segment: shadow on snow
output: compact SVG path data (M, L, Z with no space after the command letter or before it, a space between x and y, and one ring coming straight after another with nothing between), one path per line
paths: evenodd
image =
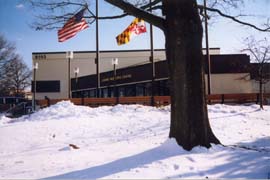
M199 152L201 154L205 154L207 158L207 154L214 154L213 159L213 163L215 160L222 159L222 164L218 164L209 169L192 171L181 173L167 178L192 178L196 177L205 178L212 178L216 177L223 178L248 178L265 179L269 176L270 170L270 150L268 152L269 144L262 143L270 140L268 136L249 143L241 143L241 146L237 145L233 146L222 147L221 145L216 146L209 150ZM101 178L135 168L161 160L167 159L167 158L181 155L189 157L193 154L197 154L199 153L192 150L191 152L186 151L167 140L165 143L157 147L141 153L113 161L102 165L96 166L81 170L75 171L60 175L45 178L46 180L53 179L96 179ZM186 164L179 164L179 171L182 167ZM247 149L244 147L254 147L255 149ZM264 151L259 151L263 148L268 150ZM211 162L211 158L206 160Z
M156 161L165 159L182 154L186 152L180 147L175 148L176 145L169 140L166 141L166 142L161 145L157 147L141 153L131 156L123 158L101 165L92 167L87 169L81 170L76 171L60 175L46 178L43 180L56 179L96 179L108 176L117 173L125 171L148 164L149 164Z
M176 175L167 178L191 178L198 177L198 173L202 178L216 178L214 177L223 178L238 178L261 179L269 179L270 175L270 137L266 137L264 138L259 138L253 142L247 143L243 143L233 146L228 146L223 150L217 150L219 151L214 150L214 152L221 152L214 156L214 160L220 158L225 159L224 163L220 165L215 166L206 170L200 170L196 172L189 172Z

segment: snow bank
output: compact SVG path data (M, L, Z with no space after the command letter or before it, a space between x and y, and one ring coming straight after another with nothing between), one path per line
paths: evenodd
M170 123L170 107L157 108L139 105L128 105L106 106L95 108L74 105L68 101L63 101L30 115L15 119L0 117L0 179L18 178L31 179L41 178L56 179L77 179L118 178L122 179L139 178L144 179L149 178L153 179L176 178L257 178L266 178L270 170L270 107L266 105L265 110L260 110L258 105L238 106L240 105L231 106L218 104L208 106L210 121L212 129L223 145L214 145L209 149L202 147L196 147L188 152L179 147L174 139L168 139Z

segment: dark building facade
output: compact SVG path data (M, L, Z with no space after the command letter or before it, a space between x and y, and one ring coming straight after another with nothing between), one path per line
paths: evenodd
M106 72L100 74L100 91L101 97L114 97L114 92L117 97L126 96L148 96L152 95L152 76L151 63L142 65L134 66L117 69L115 79L114 81L114 71L110 71ZM250 66L249 56L242 54L237 54L233 55L211 55L211 74L229 74L250 73L249 65ZM71 79L72 85L72 97L96 97L96 74L92 75L76 78ZM161 96L165 96L170 95L169 86L169 75L167 61L163 60L155 63L155 72L154 91L154 95ZM207 73L208 64L205 58L205 72Z

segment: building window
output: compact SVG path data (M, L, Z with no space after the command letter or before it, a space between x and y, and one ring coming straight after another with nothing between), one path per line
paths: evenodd
M129 85L125 87L125 96L129 97L132 96L136 96L136 86L134 85Z
M144 84L137 84L136 87L136 96L144 96L145 92L145 88Z
M101 91L101 97L107 98L108 96L108 88L103 88Z
M145 83L145 96L151 96L152 94L152 83Z
M96 90L95 89L93 90L88 91L89 93L90 94L86 97L96 97Z
M45 92L60 92L60 81L36 81L36 92L42 93ZM34 86L35 84L32 80L32 91L33 93Z
M168 96L170 94L169 91L169 81L167 80L161 80L163 81L159 81L158 84L158 95L163 96Z
M72 92L72 98L80 98L81 97L81 93L83 92L79 91L77 92Z
M89 91L82 91L82 97L89 97Z
M125 96L125 88L123 87L119 87L118 89L119 93L119 97L121 97Z
M114 87L108 87L108 97L116 97L114 94ZM116 93L117 95L118 88L119 87L115 87Z

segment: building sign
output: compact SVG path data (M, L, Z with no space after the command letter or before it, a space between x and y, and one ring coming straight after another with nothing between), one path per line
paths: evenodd
M115 80L119 80L128 79L132 78L132 75L131 74L127 74L125 75L117 75L115 78ZM114 77L112 76L113 77L108 77L101 79L102 84L104 82L109 82L114 81Z
M41 60L46 59L46 54L36 54L35 56L34 54L34 59L37 60Z
M100 73L100 83L101 87L111 86L115 84L113 83L124 85L122 84L133 83L139 83L145 81L151 81L152 77L151 63L147 64L141 65L134 67L130 67L119 69L116 70L116 78L114 82L114 72L112 71ZM88 75L90 76L79 77L77 82L76 84L75 78L72 78L72 90L78 90L85 89L96 88L96 75ZM168 77L168 73L167 62L165 61L159 61L161 62L156 62L156 78L166 78Z

